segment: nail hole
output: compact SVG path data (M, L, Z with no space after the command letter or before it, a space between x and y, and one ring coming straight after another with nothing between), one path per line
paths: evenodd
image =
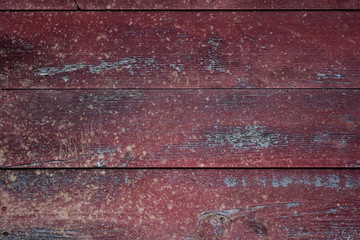
M2 208L2 211L6 211L7 209L6 205L5 207L4 205Z
M3 232L3 236L8 236L10 234L7 232Z
M7 96L3 96L2 99L3 100L7 100Z

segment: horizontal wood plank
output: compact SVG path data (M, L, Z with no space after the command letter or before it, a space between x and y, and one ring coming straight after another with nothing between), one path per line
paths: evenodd
M360 163L360 90L226 90L217 90L81 90L59 91L37 90L1 91L0 120L0 165L4 167L137 167L358 167Z
M77 9L77 5L75 0L19 0L0 0L0 10L75 10Z
M0 89L59 88L216 88L360 88L360 12L241 12L181 11L177 12L24 12L0 13Z
M360 184L360 170L188 170L38 170L0 171L1 221L0 230L2 234L0 239L172 239L223 240L244 239L357 239L360 233L360 200L359 196Z
M316 0L318 1L310 0L253 0L249 1L239 0L199 0L195 1L183 0L150 0L144 1L122 0L77 0L80 8L84 10L127 9L202 9L359 9L359 0Z

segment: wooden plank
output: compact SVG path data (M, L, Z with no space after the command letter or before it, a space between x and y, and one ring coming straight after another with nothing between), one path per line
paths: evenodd
M13 0L0 0L0 10L75 10L77 9L77 5L75 0L23 0L19 1Z
M315 1L311 0L253 0L249 1L237 0L200 0L196 1L182 0L151 0L143 1L121 0L77 0L80 8L85 10L126 9L169 9L167 10L176 9L359 9L359 2L356 0L319 0Z
M1 119L0 134L1 166L16 167L152 167L358 167L360 163L360 103L360 90L226 90L101 90L41 91L1 91L0 115Z
M360 182L360 170L193 170L38 170L4 171L0 172L1 222L0 229L2 233L1 239L205 239L281 239L357 239L360 233L360 200L359 196Z
M360 12L237 12L181 11L179 12L34 12L0 13L0 31L2 38L0 45L0 89L55 88L297 88L360 88Z

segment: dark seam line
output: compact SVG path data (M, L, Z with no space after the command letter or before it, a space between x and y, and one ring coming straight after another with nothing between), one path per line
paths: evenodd
M74 0L75 4L77 8L77 11L80 11L81 10L77 2L77 0Z
M309 90L328 91L326 90L335 91L359 91L360 88L45 88L43 89L41 88L23 89L9 88L4 89L0 89L0 91L57 91L190 91L213 90L231 90L252 91L256 90L269 91L276 91L280 90L295 91L305 91Z
M98 9L86 10L80 9L78 5L76 9L0 9L0 12L323 12L359 12L360 9Z

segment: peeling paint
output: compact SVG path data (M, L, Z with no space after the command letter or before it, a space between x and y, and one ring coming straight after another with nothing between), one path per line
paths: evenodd
M329 142L331 140L329 134L324 134L318 133L320 134L315 135L313 139L314 142L319 143Z
M86 65L82 63L75 63L77 64L72 64L63 66L62 68L60 67L42 67L38 69L40 71L36 73L41 76L49 76L63 73L68 72L72 72L86 68L89 65Z
M249 86L248 78L244 76L240 77L238 77L236 78L238 85L239 88L251 88L250 84Z
M247 182L245 177L242 178L242 183L243 187L246 187L247 186Z
M272 186L277 188L280 187L286 187L291 184L304 185L312 185L316 187L323 187L338 188L341 182L341 180L338 175L334 174L333 174L325 178L322 176L314 176L314 177L313 181L312 179L311 181L309 176L305 176L304 178L299 178L287 177L283 177L279 179L278 179L275 175L273 180L272 181ZM345 187L347 187L351 186L350 182L346 180L346 184Z
M220 53L220 44L222 40L223 39L217 36L213 36L208 40L208 44L212 45L211 46L208 50L209 57L208 62L209 60L209 64L204 67L205 69L209 71L213 71L226 72L225 65L221 63L221 61L219 57Z
M38 72L34 72L41 76L51 76L66 73L72 72L85 69L92 74L99 74L105 71L109 71L109 70L121 68L122 69L127 69L131 75L135 75L135 71L141 71L140 75L149 75L151 71L159 68L154 58L145 58L134 57L130 58L121 58L120 60L112 62L107 62L103 60L100 64L96 65L80 63L65 65L62 67L42 67L38 68ZM181 71L180 65L173 64L172 68L173 67Z
M89 65L89 71L93 74L98 74L104 71L106 71L119 68L119 67L124 68L131 69L136 62L137 62L135 58L124 58L119 61L111 62L102 61L102 63L96 66Z
M173 68L179 73L182 71L184 64L171 64L169 65Z
M346 188L360 188L360 177L357 179L351 178L350 176L346 176L345 184Z
M315 177L314 186L319 187L327 187L334 188L338 187L339 182L340 184L340 177L334 174L327 179L323 179L322 177L316 176Z
M317 73L317 76L319 80L324 79L344 79L343 75L339 73L334 73L330 70L326 70L328 71L324 73Z
M133 181L126 176L124 180L124 182L128 185Z
M233 187L237 185L238 183L237 179L235 178L225 178L224 180L224 184L225 183L227 187Z
M69 77L67 76L63 76L62 79L66 82L70 81L69 80Z
M247 125L243 127L235 127L226 129L221 133L217 128L217 132L206 134L207 142L211 145L215 144L218 145L223 145L228 144L234 149L240 149L244 150L253 148L258 149L267 148L275 145L280 143L279 138L280 134L268 133L267 134L266 127L258 125Z
M291 177L285 177L283 178L279 180L278 181L275 177L272 181L272 186L277 187L281 187L279 186L285 187L292 183L293 183L293 178Z
M339 176L338 176L334 174L330 176L328 181L328 185L326 186L333 188L337 188L339 183L340 183L340 179Z
M312 140L315 143L321 144L322 147L324 143L327 144L331 144L337 147L346 147L349 141L350 140L354 137L350 135L338 135L340 134L335 135L323 134L319 133L314 136Z

